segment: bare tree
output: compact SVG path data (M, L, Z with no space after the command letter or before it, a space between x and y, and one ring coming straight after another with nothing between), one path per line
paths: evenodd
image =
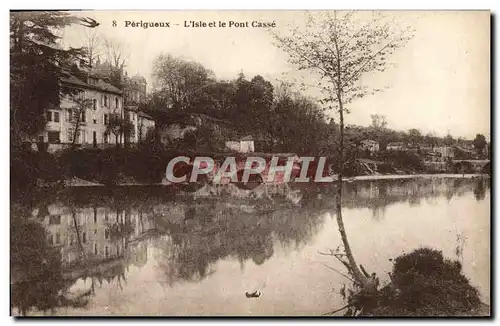
M385 116L380 114L374 114L370 115L372 122L371 126L376 129L385 129L387 126L387 121Z
M121 89L124 87L123 79L124 71L128 57L128 52L125 46L121 42L108 38L104 38L106 39L102 39L102 52L104 57L111 67L111 71L109 71L109 76L111 84Z
M106 58L112 66L114 68L120 70L124 69L126 65L126 61L128 57L128 53L125 47L121 42L114 40L108 38L103 40L104 52Z
M95 29L87 29L87 28L83 30L83 46L86 51L86 55L90 68L94 67L95 62L96 62L98 57L102 54L102 41L100 37L97 33Z
M388 58L411 37L411 30L398 28L395 21L374 13L346 12L334 12L307 14L306 26L302 28L297 27L291 30L291 35L282 35L273 33L279 47L288 53L290 62L297 66L299 70L307 70L315 73L320 80L319 85L325 97L320 101L330 109L335 110L339 116L338 182L336 204L337 222L345 252L342 256L347 258L345 264L357 283L365 289L376 289L376 280L367 273L362 266L358 267L348 241L341 210L342 184L345 157L344 148L344 115L350 112L346 106L356 99L379 90L366 88L360 82L363 74L379 71L384 71L388 65Z
M68 110L68 121L72 124L73 128L73 132L71 142L72 147L75 147L81 130L82 125L86 122L86 110L91 108L93 104L91 99L86 99L76 96L72 99L75 104L72 108Z
M115 141L116 147L120 147L120 143L119 139L123 136L127 138L134 135L134 126L130 120L122 118L119 113L114 113L109 116L109 118L105 132L106 136L112 133L115 137Z

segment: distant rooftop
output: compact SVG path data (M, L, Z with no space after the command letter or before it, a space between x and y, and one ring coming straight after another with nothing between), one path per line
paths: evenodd
M70 84L90 89L94 89L106 92L118 94L122 94L122 91L116 87L100 79L98 81L94 86L94 84L90 84L80 79L73 75L70 74L66 77L61 78L62 83Z

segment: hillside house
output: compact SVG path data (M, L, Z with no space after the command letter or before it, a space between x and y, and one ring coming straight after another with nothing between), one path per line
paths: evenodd
M361 143L361 147L362 149L370 151L370 153L378 152L380 147L378 142L373 140L362 140Z
M227 141L225 142L226 148L232 151L234 151L242 153L246 153L255 152L255 146L254 141L251 136L247 136L237 140Z
M225 139L230 139L235 133L231 126L231 122L224 120L215 118L204 114L192 113L186 113L171 117L161 126L159 131L161 143L168 146L180 139L182 139L188 134L193 132L202 127L210 129L217 135Z
M37 142L49 143L48 150L55 150L60 149L67 145L71 145L74 141L76 145L85 146L94 146L112 144L116 143L116 138L111 136L106 132L109 119L112 114L116 114L123 117L123 100L122 91L109 83L107 80L95 75L90 75L84 80L73 75L69 75L61 80L62 87L73 93L62 97L59 107L47 110L47 123L46 130L38 135ZM89 106L85 108L78 104L85 100Z

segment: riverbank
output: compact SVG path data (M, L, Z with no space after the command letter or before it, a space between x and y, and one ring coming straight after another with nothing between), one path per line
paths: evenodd
M165 179L166 164L173 158L180 154L164 149L145 148L121 149L103 149L68 151L55 154L32 151L21 151L12 153L11 178L17 181L11 184L13 192L23 193L30 188L55 188L93 186L131 186L170 185ZM417 165L411 160L406 161L382 162L362 159L347 164L344 173L346 182L351 182L355 180L365 180L404 179L438 177L468 178L475 177L476 174L452 174L457 172L452 169L444 171L427 171L422 164ZM481 177L485 174L477 174ZM336 174L334 170L330 172Z
M491 178L491 176L487 174L409 174L407 175L367 175L351 177L342 179L345 182L363 181L380 180L388 180L411 179L424 179L443 178L466 179L482 178L487 179ZM107 185L75 177L64 181L64 187L103 187ZM131 181L115 184L114 186L122 187L133 186L173 186L173 184L165 180L159 183L144 183ZM38 187L42 188L49 187L53 187L53 184L45 183L40 180L37 183ZM337 177L334 175L334 181L337 181Z

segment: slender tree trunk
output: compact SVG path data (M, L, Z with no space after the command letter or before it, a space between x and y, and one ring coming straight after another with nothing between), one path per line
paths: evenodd
M356 262L349 244L343 221L342 210L342 192L344 161L344 122L342 102L339 96L340 118L340 141L338 163L338 180L336 202L336 218L339 230L344 247L346 256L349 262L350 268L354 278L357 282L364 286L368 284L368 280L366 278L361 272Z
M80 231L78 225L78 223L76 217L76 212L73 208L72 211L72 217L74 225L75 230L77 235L77 241L83 256L84 260L86 260L86 254L83 246L82 241L80 237Z
M336 34L334 36L334 43L337 54L336 63L338 72L336 81L332 79L333 85L335 85L337 98L339 107L339 124L340 130L338 166L338 180L336 202L336 218L343 245L344 245L345 253L349 263L351 271L355 280L364 287L368 287L369 281L361 272L356 262L349 244L343 221L342 212L342 192L344 165L344 111L342 93L342 82L340 73L341 69L341 59Z

